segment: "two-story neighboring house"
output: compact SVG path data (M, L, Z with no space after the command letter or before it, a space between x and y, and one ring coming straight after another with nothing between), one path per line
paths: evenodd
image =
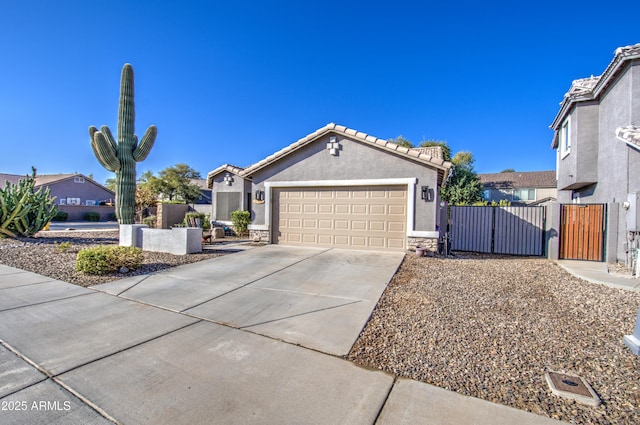
M636 246L640 229L639 210L636 206L640 195L640 146L640 62L640 44L617 48L612 60L601 75L573 81L561 104L558 112L550 127L554 132L552 148L557 150L558 202L564 204L603 204L605 209L604 225L607 229L604 234L605 256L608 261L628 261L628 252Z
M557 196L556 181L556 170L548 171L520 172L507 172L484 174L477 174L483 187L483 195L485 200L498 202L504 200L511 202L512 206L521 205L541 205L547 203L556 201Z

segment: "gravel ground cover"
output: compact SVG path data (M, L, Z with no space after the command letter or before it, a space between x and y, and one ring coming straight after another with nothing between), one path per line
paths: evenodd
M622 336L632 332L640 303L640 294L590 283L576 278L546 259L476 255L462 255L452 258L420 258L408 255L381 298L368 323L348 356L353 362L471 396L572 423L585 424L640 424L640 360L623 345ZM591 407L552 394L545 380L544 371L556 371L580 375L588 381L604 402L598 407Z
M206 250L201 253L190 254L182 256L165 253L149 252L143 252L144 259L140 268L124 273L115 273L98 276L88 275L75 271L75 263L78 250L93 246L118 244L118 230L108 231L41 232L32 238L8 239L0 238L0 264L11 266L82 286L89 286L104 283L131 276L151 273L179 265L210 259L225 254L219 251ZM65 242L71 243L70 247L65 250L61 248Z
M590 283L574 277L546 259L477 255L470 254L446 258L420 258L408 254L379 302L370 319L347 358L362 365L431 384L460 393L577 424L640 424L640 360L622 345L622 336L632 332L640 301L640 294ZM75 271L75 260L78 250L90 246L118 243L117 231L75 232L42 232L35 237L16 240L0 238L0 263L83 286L88 286L138 274L145 274L179 265L212 258L224 254L212 250L183 256L146 252L143 266L133 271L103 276L88 276ZM552 395L543 375L548 370L580 375L590 383L604 402L600 407L592 407ZM61 242L69 242L72 246L65 253L58 248Z

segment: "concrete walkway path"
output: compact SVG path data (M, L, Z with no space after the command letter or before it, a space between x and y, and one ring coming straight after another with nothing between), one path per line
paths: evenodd
M282 247L270 245L176 268L155 275L130 278L87 289L16 269L0 265L0 409L1 424L183 424L307 423L320 424L429 423L440 424L550 424L559 423L543 417L464 396L418 382L399 379L383 372L364 369L341 358L355 341L385 287L401 261L403 255L320 249Z

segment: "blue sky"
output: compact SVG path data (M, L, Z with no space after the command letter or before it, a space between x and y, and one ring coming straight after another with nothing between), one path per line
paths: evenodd
M151 123L158 127L158 138L148 158L137 169L157 172L176 163L187 163L203 175L225 162L246 167L332 121L384 139L401 135L417 143L424 139L447 140L454 153L465 149L474 153L476 172L485 173L511 168L521 171L547 170L556 167L550 125L572 80L601 74L613 57L615 48L640 42L638 25L624 20L640 13L640 2L623 0L609 3L547 1L525 2L325 1L68 1L3 0L0 6L0 173L27 174L33 164L41 174L77 172L94 175L100 183L112 175L98 164L90 147L87 127L107 125L116 133L120 74L123 64L132 63L135 72L136 132L140 137Z

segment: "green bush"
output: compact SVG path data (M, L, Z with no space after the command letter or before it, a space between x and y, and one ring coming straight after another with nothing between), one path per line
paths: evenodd
M58 211L54 217L53 216L52 221L57 221L61 222L63 221L67 221L68 217L68 213L63 211Z
M84 249L78 252L76 263L76 270L83 273L100 275L119 271L123 267L133 270L139 267L143 259L142 249L135 247L130 247L110 245L111 246L101 246Z
M210 220L210 216L200 212L193 211L186 213L182 224L185 226L188 226L188 219L200 219L201 227L205 230L210 229L211 225Z
M248 226L251 222L251 214L249 211L237 210L232 212L231 216L231 220L233 224L234 229L237 233L241 235L246 234L248 230Z
M156 228L157 220L157 216L155 215L152 215L145 217L142 219L142 223L145 224L151 228Z
M100 219L100 213L96 212L87 212L85 215L85 220L90 221L99 221Z

